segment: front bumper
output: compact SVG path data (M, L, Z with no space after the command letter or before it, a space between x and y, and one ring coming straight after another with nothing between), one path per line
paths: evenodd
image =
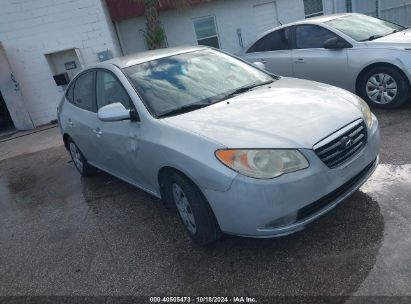
M377 119L374 116L374 123L368 133L368 141L366 147L352 159L335 169L328 168L318 157L313 150L300 150L310 162L310 167L304 170L284 175L275 179L265 180L254 179L240 175L236 176L229 190L222 192L205 189L203 191L215 214L222 231L229 234L254 237L277 237L297 232L322 215L328 212L353 193L365 182L374 171L379 161L378 154L380 143L380 137Z

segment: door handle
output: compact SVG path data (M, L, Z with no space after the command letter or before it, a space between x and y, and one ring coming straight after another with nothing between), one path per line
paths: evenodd
M68 119L67 123L69 127L73 127L73 123L71 119Z
M306 61L302 58L299 58L294 61L296 63L303 63Z
M260 59L261 64L262 63L266 63L267 61L264 59Z
M99 137L104 133L98 128L97 129L93 129L93 133L94 133Z

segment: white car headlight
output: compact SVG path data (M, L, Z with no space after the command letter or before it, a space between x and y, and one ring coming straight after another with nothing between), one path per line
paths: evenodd
M368 128L371 128L373 121L372 113L368 105L363 99L359 98L358 97L359 101L360 109L362 112L363 116Z
M307 168L309 164L305 157L297 150L289 149L264 149L238 150L224 149L216 151L216 156L223 164L236 171L246 176L261 179L270 179L279 176L283 174L300 170Z

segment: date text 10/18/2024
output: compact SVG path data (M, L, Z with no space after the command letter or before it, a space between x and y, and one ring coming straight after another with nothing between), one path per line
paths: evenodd
M150 297L150 303L257 303L257 299L254 297L245 296L225 297L200 296L196 297L175 297L171 296L169 297Z

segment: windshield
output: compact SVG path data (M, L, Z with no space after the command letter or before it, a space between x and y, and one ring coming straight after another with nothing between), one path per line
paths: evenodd
M334 28L342 32L357 41L365 41L374 39L382 37L390 34L396 32L404 30L405 28L399 25L383 20L368 16L362 15L352 15L332 20L325 22L325 23Z
M182 108L187 109L195 109L194 105L208 105L223 99L237 90L249 86L255 86L274 80L271 76L239 60L218 51L209 49L180 54L151 61L122 69L140 95L152 114L159 117Z

